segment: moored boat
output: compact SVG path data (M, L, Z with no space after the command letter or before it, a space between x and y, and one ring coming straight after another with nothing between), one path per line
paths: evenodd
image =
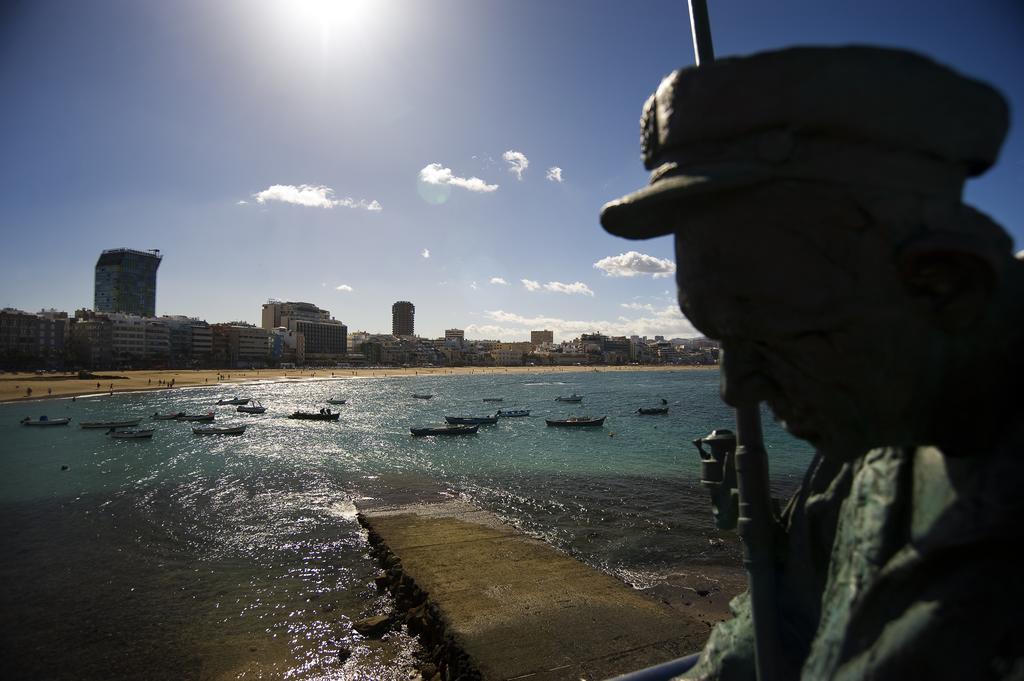
M472 417L468 416L446 416L445 420L448 424L459 425L493 425L497 423L497 416Z
M27 426L56 426L67 425L71 421L71 417L67 417L51 419L44 415L34 420L29 417L25 417L20 423Z
M250 398L243 398L236 397L228 399L222 399L218 400L217 405L246 405L251 401Z
M479 427L478 425L449 425L445 426L429 427L409 428L413 436L422 436L443 435L443 436L476 434Z
M246 426L245 424L237 426L222 426L192 427L192 432L197 435L240 435L245 432Z
M126 420L110 421L81 422L80 427L84 429L96 429L103 428L107 429L114 428L129 428L139 425L142 419L124 419Z
M152 438L155 431L154 429L122 430L111 429L107 433L109 437L116 439L145 439Z
M183 413L175 419L181 421L202 422L210 422L214 420L215 416L214 412L210 411L205 414L197 414L191 415Z
M559 396L555 398L555 401L566 402L577 403L582 401L583 397L575 393L571 394L573 395L567 396Z
M346 404L346 399L335 398L331 398L325 401L329 404L336 405L342 405Z
M660 407L642 407L637 409L636 413L643 415L660 415L667 414L669 409L667 406L662 406Z
M340 418L340 412L332 412L329 410L321 410L321 412L309 412L297 411L288 416L289 419L311 420L336 421Z
M433 396L433 394L422 394L414 393L413 392L412 397L418 399L431 399Z
M252 405L240 405L236 408L236 412L254 414L261 414L266 412L267 408L261 404L258 400L254 400Z
M176 412L172 413L160 414L155 412L152 416L152 419L157 420L170 420L177 419L186 415L185 412Z
M496 412L496 416L504 418L521 417L527 417L531 414L529 409L511 409L503 410L501 409Z
M483 402L502 402L504 398L500 397L485 397L484 399L483 397Z
M552 419L545 419L548 426L563 427L601 427L607 417L593 418L589 416L571 416L564 420Z

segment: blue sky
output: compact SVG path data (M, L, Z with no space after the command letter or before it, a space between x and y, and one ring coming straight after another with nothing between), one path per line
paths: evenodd
M671 270L672 239L628 242L603 233L598 222L600 205L647 183L639 156L637 120L643 101L668 71L693 63L685 2L533 1L348 2L264 0L43 2L6 2L0 10L0 305L27 309L92 307L93 264L104 247L160 248L164 254L158 281L157 314L190 314L212 321L257 320L266 298L310 301L329 310L353 330L390 331L390 304L403 298L416 303L416 333L435 337L450 327L466 328L468 337L523 339L531 328L553 328L558 341L582 332L695 335L675 309L674 286ZM1012 128L997 167L968 185L966 199L1008 228L1020 249L1024 234L1020 193L1024 186L1024 5L1016 0L966 2L709 1L716 52L722 57L799 44L876 44L914 49L999 88L1012 103ZM646 257L614 258L633 249Z

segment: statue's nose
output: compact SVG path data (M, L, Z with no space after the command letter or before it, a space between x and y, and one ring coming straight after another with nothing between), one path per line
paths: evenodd
M721 372L720 377L720 390L723 401L735 407L745 404L751 404L766 400L770 397L773 385L766 373L767 366L763 353L752 343L741 341L723 341L720 353Z

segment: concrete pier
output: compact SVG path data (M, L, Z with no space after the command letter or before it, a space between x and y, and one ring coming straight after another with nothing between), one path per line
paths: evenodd
M462 503L452 502L376 508L360 512L360 521L367 529L375 552L387 572L379 581L396 595L399 616L421 640L430 655L428 679L435 670L441 679L601 679L669 660L700 650L708 634L707 624L670 609L612 577L595 570L537 540L528 537L488 513Z

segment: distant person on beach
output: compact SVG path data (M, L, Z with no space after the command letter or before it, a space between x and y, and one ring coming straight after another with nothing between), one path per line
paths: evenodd
M680 308L697 329L722 343L721 393L734 406L766 402L788 431L818 449L801 486L776 522L775 611L767 614L781 679L1024 679L1024 585L1016 555L1024 535L1024 262L1013 257L1011 239L991 218L960 202L964 182L992 166L1008 128L1007 104L997 91L918 55L898 50L853 47L791 49L720 61L668 75L642 111L642 148L650 185L603 208L602 223L609 232L632 239L675 233ZM688 678L752 681L756 675L750 600L746 593L732 602L735 618L716 626Z

